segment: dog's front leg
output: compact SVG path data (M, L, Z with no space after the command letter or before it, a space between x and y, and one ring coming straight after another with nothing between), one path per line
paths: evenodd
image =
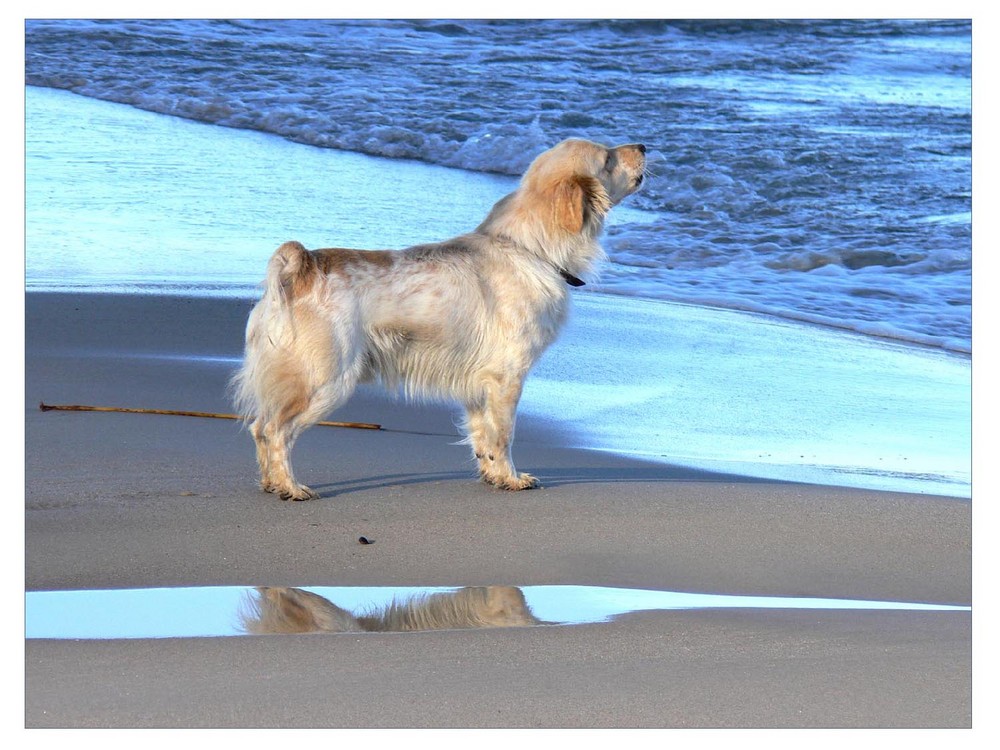
M490 379L481 402L467 406L467 427L469 439L478 462L480 476L483 481L503 489L516 490L536 488L540 484L535 477L527 473L518 474L513 464L510 451L514 431L516 410L522 390L522 380Z

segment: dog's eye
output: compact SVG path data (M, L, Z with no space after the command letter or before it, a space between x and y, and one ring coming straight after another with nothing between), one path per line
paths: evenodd
M604 171L611 171L614 166L615 157L614 153L609 151L607 154L604 166Z

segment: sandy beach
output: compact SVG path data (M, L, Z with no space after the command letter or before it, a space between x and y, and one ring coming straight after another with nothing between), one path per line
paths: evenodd
M380 423L380 432L315 427L296 446L297 473L322 496L307 503L284 503L256 489L251 441L232 421L133 414L40 412L38 402L229 412L224 386L239 351L249 302L223 299L31 293L26 297L26 589L41 590L225 585L424 586L578 584L702 592L969 604L971 600L971 508L969 502L946 497L745 478L573 447L551 422L526 412L519 421L514 459L543 482L542 490L508 494L477 483L449 407L401 404L375 392L360 393L332 418ZM589 625L403 633L26 642L25 724L34 727L964 727L971 726L971 613L963 612L740 610L645 612Z

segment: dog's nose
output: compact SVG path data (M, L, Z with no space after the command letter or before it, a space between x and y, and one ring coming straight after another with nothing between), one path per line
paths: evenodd
M647 149L645 148L647 147L643 144L637 144L636 146L641 153L645 154Z

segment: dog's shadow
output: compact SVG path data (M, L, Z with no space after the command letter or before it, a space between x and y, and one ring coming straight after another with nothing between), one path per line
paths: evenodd
M434 473L405 473L380 475L323 484L315 483L310 485L312 489L320 493L322 499L328 491L333 496L339 496L344 494L412 485L459 480L472 482L476 479L473 474L466 472L436 472Z
M714 472L668 464L615 467L590 467L546 468L528 467L528 472L538 477L542 490L586 484L677 483L691 482L700 483L731 483L753 484L779 481L774 480ZM322 497L334 497L352 493L442 482L462 482L489 492L503 493L508 492L476 480L474 472L447 472L387 474L343 481L311 485Z

